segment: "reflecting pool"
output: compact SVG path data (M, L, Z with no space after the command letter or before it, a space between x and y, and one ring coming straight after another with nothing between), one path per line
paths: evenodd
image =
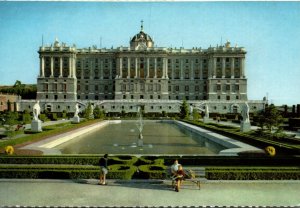
M103 154L107 153L112 154L177 154L203 154L216 155L222 150L226 149L228 148L202 137L198 134L178 126L177 124L169 122L151 121L144 121L143 138L143 147L138 147L137 143L139 132L136 125L136 121L122 121L121 123L115 124L110 124L84 135L73 139L54 148L61 150L60 151L64 154Z

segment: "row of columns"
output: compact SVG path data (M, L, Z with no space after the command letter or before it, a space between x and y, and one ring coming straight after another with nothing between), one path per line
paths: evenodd
M86 77L85 75L85 71L88 70L89 72L88 76L90 79L94 79L96 76L96 72L95 74L96 68L91 67L92 65L91 61L89 62L89 66L86 70L85 63L85 61L82 61L81 64L81 68L80 66L81 72L80 77ZM97 69L98 73L98 76L97 76L99 79L103 79L105 77L104 74L104 61L100 61L100 64L97 66L101 66ZM108 71L108 77L105 78L112 79L113 79L113 69L112 71L113 65L113 61L112 59L108 59L111 60L107 63L108 65L107 69Z
M210 58L209 63L208 72L210 78L216 78L216 59L215 57L211 59ZM69 56L69 73L68 77L76 77L76 73L75 70L76 66L75 61L75 55ZM168 63L167 58L163 57L162 60L163 60L162 69L163 73L161 78L168 79ZM117 74L117 78L122 78L123 76L122 71L123 73L123 60L120 56L117 60L117 67L118 71ZM40 59L41 77L45 77L45 57L41 55ZM245 75L244 73L245 57L240 58L240 76L242 79ZM135 73L134 78L140 78L139 72L139 68L138 63L140 63L139 58L135 57ZM146 58L146 67L147 68L143 67L147 74L146 78L149 78L150 74L150 56ZM191 66L189 70L190 76L189 76L192 81L195 77L194 68L194 61L190 60L191 64L189 65ZM54 77L54 58L52 55L50 58L50 66L51 72L50 77ZM183 67L184 63L184 59L180 59L180 79L184 79L184 71ZM235 70L234 60L234 56L231 60L231 65L230 70L231 78L234 78L234 68ZM225 78L225 58L222 58L221 62L222 70L222 78ZM60 73L59 77L63 77L63 57L59 57L60 59L60 68L59 66ZM151 58L154 59L154 78L157 78L157 58ZM127 58L127 65L128 66L127 78L130 78L130 68L131 64L130 62L131 58ZM203 80L203 64L200 60L200 67L199 78ZM109 66L109 78L112 79L112 59ZM100 65L101 70L100 71L100 79L103 79L103 62L101 62ZM172 78L174 78L174 58L171 62L172 69L171 74ZM93 78L93 73L89 75ZM84 69L83 65L81 69Z
M216 61L217 59L218 58L214 57L210 59L209 70L209 77L212 78L216 78L216 71L217 67L216 66ZM240 78L244 78L245 76L245 72L244 74L245 68L245 58L243 57L242 56L239 60L240 66L239 64L240 74ZM235 63L235 59L236 58L232 57L230 62L231 64L230 68L231 72L230 71L231 77L232 78L234 78ZM221 62L222 78L225 78L225 70L226 66L225 59L227 58L221 58Z
M208 72L210 78L216 78L216 60L217 58L213 57L215 58L210 59L209 62ZM117 62L118 73L117 77L122 79L123 75L122 73L123 71L123 59L120 57ZM168 79L168 63L167 58L163 58L163 73L162 78L164 78ZM239 65L240 73L240 78L244 78L245 76L244 72L245 64L245 58L243 57L241 58L240 59L240 67ZM190 60L189 77L192 81L195 77L194 60ZM184 79L184 70L185 72L184 65L184 59L180 59L180 79ZM233 57L230 62L231 64L230 68L230 72L231 78L235 78L234 74L235 64L234 65L235 58ZM222 66L221 64L222 72L222 78L225 78L225 72L226 64L225 62L226 58L221 58L221 60ZM139 78L138 69L139 58L135 58L135 74L134 78ZM150 72L149 73L150 68L149 63L150 58L146 58L146 68L147 74L146 78L149 78ZM157 58L153 58L154 60L154 78L157 78ZM199 63L200 64L199 79L203 79L203 64L201 60ZM174 77L175 70L174 63L174 59L171 59L171 68L174 70L171 70L171 75L173 79ZM130 58L128 58L127 61L127 66L128 71L127 74L127 78L130 78L130 68L131 64L130 62Z
M117 60L117 78L123 78L123 58L121 57L120 56ZM167 58L162 58L162 77L160 78L167 79L168 79L168 65ZM141 78L141 76L139 73L140 70L139 63L141 63L140 58L136 57L137 58L134 58L135 67L134 68L135 73L134 74L134 78ZM146 62L144 61L145 66L143 66L144 71L146 71L146 77L144 78L150 78L150 57L145 58L143 59L147 61ZM127 58L127 78L130 78L131 62L131 58ZM157 78L157 73L158 67L157 62L157 58L155 57L156 58L152 58L154 62L154 77L152 78Z
M68 70L69 70L68 76L69 78L76 77L75 71L76 65L75 55L72 55L67 57L69 61L69 66ZM45 77L45 56L40 56L40 70L41 68L40 75L41 77ZM54 77L54 56L50 56L50 77ZM59 77L63 77L63 57L59 57Z

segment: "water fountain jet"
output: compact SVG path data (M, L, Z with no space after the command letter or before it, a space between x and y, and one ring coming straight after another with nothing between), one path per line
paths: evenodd
M137 143L139 147L142 147L143 145L143 137L142 133L144 124L142 116L142 111L140 106L138 106L138 110L137 114L139 118L136 124L137 128L139 132L138 142Z

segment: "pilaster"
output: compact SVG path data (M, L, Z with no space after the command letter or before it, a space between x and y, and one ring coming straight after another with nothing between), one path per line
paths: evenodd
M234 64L235 58L231 58L231 78L234 78L234 67L235 65Z
M225 59L223 56L222 61L222 78L225 78Z

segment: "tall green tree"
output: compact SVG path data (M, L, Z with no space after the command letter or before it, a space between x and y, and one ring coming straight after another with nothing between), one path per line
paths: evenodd
M181 119L185 119L188 118L189 114L189 108L187 103L186 100L183 100L182 105L180 107L180 115L179 115Z
M194 121L198 121L200 118L200 116L198 110L194 108L193 111L193 119Z
M276 108L273 104L270 105L265 107L265 109L261 111L258 115L258 120L259 126L261 129L261 131L266 131L269 133L273 133L272 130L275 130L275 133L282 130L280 127L283 122L283 118L281 114Z
M88 103L88 104L85 110L84 109L83 117L87 119L93 119L94 116L92 114L92 107L91 103Z
M93 112L95 120L96 119L102 118L101 117L101 111L99 107L100 106L96 106Z
M31 123L31 116L28 110L24 110L23 114L22 115L22 120L24 124L28 124Z

